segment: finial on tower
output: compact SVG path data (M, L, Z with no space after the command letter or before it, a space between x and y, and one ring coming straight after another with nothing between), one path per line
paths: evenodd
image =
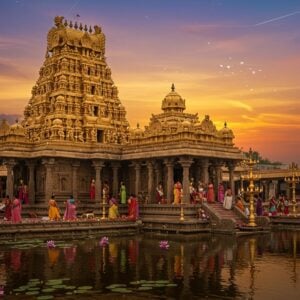
M224 127L225 128L227 128L227 122L225 120Z
M174 83L172 83L171 90L173 93L175 91L175 87Z

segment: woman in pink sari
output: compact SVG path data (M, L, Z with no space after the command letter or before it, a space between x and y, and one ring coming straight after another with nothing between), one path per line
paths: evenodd
M69 196L71 197L66 201L66 208L64 214L64 220L75 220L77 219L76 214L77 216L76 208L76 204L74 199L73 196Z
M224 187L222 183L219 183L218 192L218 200L221 204L222 203L224 202L224 198L225 194Z
M22 208L21 203L17 196L15 196L15 198L12 203L12 212L11 217L12 223L18 223L22 221L21 214L21 212Z

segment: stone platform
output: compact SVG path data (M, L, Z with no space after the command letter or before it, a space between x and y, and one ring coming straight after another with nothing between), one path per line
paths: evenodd
M0 223L0 240L16 240L32 238L40 238L51 239L55 237L60 239L81 238L106 234L114 235L135 234L139 231L140 223L121 219L116 221L108 220L91 220L91 219L72 221L44 221L40 219L24 219L22 223L14 224L10 222L4 222Z

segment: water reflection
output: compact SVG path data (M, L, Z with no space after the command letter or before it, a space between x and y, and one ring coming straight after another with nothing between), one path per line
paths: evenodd
M229 236L213 236L208 234L183 236L177 235L166 236L158 235L149 235L133 237L109 237L109 244L103 247L99 246L99 240L74 241L66 247L50 249L43 247L37 247L30 249L19 249L0 246L0 286L5 286L5 294L26 283L32 278L39 278L44 281L57 278L70 278L70 284L76 286L91 285L96 292L103 294L111 293L105 287L111 284L122 283L134 289L129 283L138 280L165 280L176 283L177 287L158 288L146 293L168 296L175 299L189 299L193 297L223 297L264 299L268 298L281 299L283 290L289 299L296 299L300 287L298 275L299 257L299 232L292 232L280 231L265 235L237 238ZM159 241L167 239L170 245L169 250L159 249ZM140 294L135 288L134 293Z

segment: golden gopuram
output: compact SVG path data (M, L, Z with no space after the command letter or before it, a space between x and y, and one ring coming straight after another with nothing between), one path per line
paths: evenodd
M90 202L90 185L93 179L95 183L95 203L99 204L102 199L102 191L104 183L108 184L113 195L118 196L121 180L125 184L128 194L136 193L142 203L155 203L155 192L157 185L161 182L168 203L172 203L174 183L178 180L182 183L184 199L189 199L189 186L191 178L196 182L213 183L216 190L222 177L222 168L226 167L229 174L229 184L234 192L234 182L233 177L235 166L243 159L242 152L233 144L234 134L225 123L224 128L218 130L208 115L202 117L186 112L186 102L177 92L173 83L170 91L163 99L161 105L162 113L151 116L148 126L131 128L126 118L126 111L118 96L118 89L113 82L111 70L106 62L105 45L105 36L99 25L93 27L67 21L62 17L55 17L53 27L48 31L46 55L36 83L32 89L32 95L24 111L24 120L10 126L4 119L0 127L0 161L6 168L7 175L4 183L8 196L13 197L21 181L27 186L29 204L46 204L53 193L59 201L65 199L71 194L82 202Z

